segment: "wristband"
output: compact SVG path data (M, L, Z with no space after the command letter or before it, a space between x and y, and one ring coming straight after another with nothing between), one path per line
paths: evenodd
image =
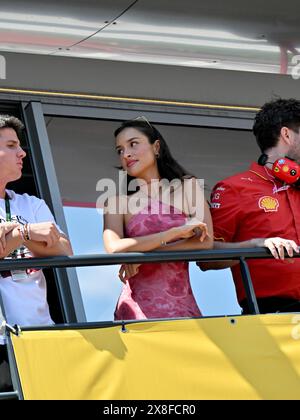
M27 241L31 240L29 226L30 226L29 223L26 223L24 226L24 236L26 241Z
M19 231L21 235L24 242L27 241L28 241L32 238L30 238L29 224L24 224L26 225L20 225L18 228Z

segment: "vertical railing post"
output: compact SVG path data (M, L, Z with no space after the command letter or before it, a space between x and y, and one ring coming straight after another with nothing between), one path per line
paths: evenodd
M24 397L22 387L19 374L18 366L16 360L10 332L7 332L7 338L6 336L8 358L11 376L14 391L11 396L12 398L16 398L23 401ZM16 326L14 327L18 328L20 327ZM19 332L17 328L18 334Z
M244 286L246 293L247 300L249 308L251 314L260 314L259 309L254 289L250 273L248 265L244 257L239 258L241 273Z
M58 184L54 162L43 111L42 103L34 101L24 105L23 112L23 116L26 126L29 145L33 162L33 168L36 176L37 186L41 197L45 200L52 211L56 221L62 230L67 234L67 227L61 200L61 195ZM65 322L86 322L86 316L82 296L76 272L76 270L65 269L55 269L57 280L59 298L62 304Z

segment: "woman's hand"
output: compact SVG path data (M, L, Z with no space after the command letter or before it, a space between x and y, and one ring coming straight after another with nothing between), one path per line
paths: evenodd
M290 257L293 257L294 253L294 252L299 253L299 247L293 240L289 240L278 237L273 237L275 238L261 239L256 239L252 240L254 246L259 247L264 247L268 248L274 257L275 259L279 259L284 260L284 257L285 249Z
M3 222L5 223L0 223L0 254L4 253L6 246L6 235L17 227L18 227L18 223L14 222Z
M195 218L191 218L186 224L177 227L171 228L172 240L189 239L193 237L198 236L200 241L201 242L205 241L203 240L208 236L208 231L207 224L199 221L199 220Z
M127 280L134 276L139 272L139 268L141 264L125 264L123 265L122 265L119 271L119 277L121 281L125 284Z

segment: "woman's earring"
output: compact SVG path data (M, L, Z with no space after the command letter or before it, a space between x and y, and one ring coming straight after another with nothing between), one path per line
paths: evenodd
M155 155L157 159L160 157L159 153L156 153Z

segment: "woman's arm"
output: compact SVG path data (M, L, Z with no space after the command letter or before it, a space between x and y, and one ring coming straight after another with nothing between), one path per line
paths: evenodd
M184 192L185 212L187 214L192 218L196 218L206 224L207 228L207 235L203 242L198 240L200 239L196 236L174 243L159 248L159 251L176 251L209 249L213 249L213 225L209 207L206 200L202 189L197 179L193 177L193 178L184 179L183 192Z
M160 248L163 244L182 239L186 239L195 236L194 229L199 228L202 232L201 236L205 241L207 228L204 223L196 220L189 224L189 223L182 226L171 228L163 232L138 237L128 238L124 238L124 214L121 212L117 214L113 214L106 211L104 218L104 224L103 239L105 248L108 253L139 252L145 252L154 250ZM201 243L200 239L197 240Z
M105 248L108 253L140 252L147 252L160 247L163 240L167 240L167 231L163 238L161 234L152 234L144 236L138 237L128 238L124 238L123 227L124 219L124 215L118 215L104 214L104 224L103 239Z
M124 197L111 197L105 205L106 207L104 217L104 222L103 239L105 248L108 253L138 252L144 252L152 250L159 247L163 240L160 234L155 234L133 238L124 238L124 213L126 210L124 207ZM110 210L113 209L113 212Z
M171 243L164 246L160 246L156 251L179 251L192 250L213 249L213 228L212 221L209 208L205 200L204 205L204 218L203 222L207 225L207 230L208 234L204 240L202 241L199 240L199 236L194 236L188 239L181 240L177 242Z
M154 250L159 252L168 251L177 251L192 250L211 249L213 246L213 228L211 216L209 208L202 191L198 192L200 201L199 205L204 205L203 209L202 214L204 214L203 221L206 227L206 232L203 240L201 240L200 235L195 235L193 231L192 231L190 236L185 239L179 239L179 241L165 245L161 245ZM138 273L140 264L126 264L121 267L119 272L119 276L122 282L126 282L130 278ZM187 209L185 209L186 214L192 214L194 217L196 212L191 212L192 205L191 207L187 201ZM186 193L186 198L188 195Z
M106 214L104 217L104 228L103 237L105 249L109 253L138 252L145 252L155 250L161 247L166 248L163 244L170 242L182 239L182 238L195 236L194 230L197 228L206 231L206 226L201 222L195 222L192 224L186 224L182 226L171 228L166 231L159 233L151 234L144 236L129 238L124 238L123 231L123 215L112 215ZM203 243L198 237L196 242Z

